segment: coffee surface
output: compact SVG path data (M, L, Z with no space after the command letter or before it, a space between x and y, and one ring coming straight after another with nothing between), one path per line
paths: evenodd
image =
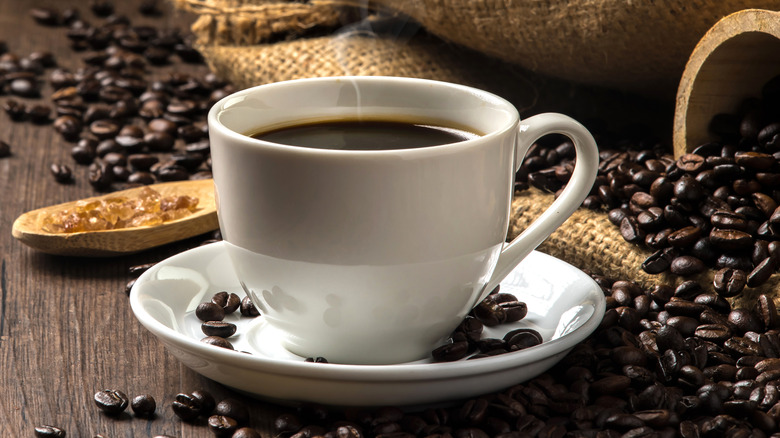
M253 138L280 144L322 149L351 150L391 150L417 148L448 144L479 137L481 135L458 128L393 121L375 120L341 120L308 123L284 127L267 131L262 131L249 134Z

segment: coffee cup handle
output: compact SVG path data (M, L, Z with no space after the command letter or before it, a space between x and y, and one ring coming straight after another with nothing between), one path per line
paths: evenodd
M559 113L544 113L522 120L519 125L519 134L516 143L516 165L515 172L519 169L525 154L533 143L543 136L549 134L562 134L570 138L576 149L576 164L570 180L559 197L535 220L519 235L510 242L505 244L499 256L495 269L482 294L482 299L499 284L521 261L569 218L589 194L598 171L599 156L596 142L586 128L574 119Z

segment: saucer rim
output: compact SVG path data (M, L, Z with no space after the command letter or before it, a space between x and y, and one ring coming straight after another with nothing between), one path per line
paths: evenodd
M170 257L156 264L138 277L130 291L130 305L137 320L163 343L175 345L180 348L191 351L199 357L210 357L213 362L228 362L232 365L251 371L296 377L325 378L329 380L362 381L368 382L387 381L389 373L393 375L392 382L412 382L422 380L443 380L472 375L489 373L548 360L553 356L567 351L589 336L600 325L606 306L606 300L600 287L596 282L579 269L559 259L535 250L526 257L546 258L549 263L564 264L590 282L587 293L583 294L583 304L591 303L593 311L586 321L571 332L536 346L514 352L473 360L461 360L452 362L406 363L373 365L305 362L247 354L239 351L224 349L205 344L165 325L150 315L141 303L139 289L163 266L170 264L187 266L180 261L195 257L215 257L224 251L224 242L220 241L196 247ZM523 269L521 264L514 269Z

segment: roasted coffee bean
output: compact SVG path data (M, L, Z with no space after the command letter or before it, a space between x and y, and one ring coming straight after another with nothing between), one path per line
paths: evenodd
M156 181L154 175L149 172L140 171L132 172L128 177L128 183L134 183L143 185L147 185L152 184Z
M641 266L644 271L649 274L658 274L667 270L670 269L672 261L676 258L675 253L672 248L666 248L655 252L644 261Z
M40 96L40 91L38 85L34 79L24 78L19 78L10 81L8 85L8 89L11 94L22 97L35 98Z
M760 294L756 301L756 305L755 314L759 317L765 328L770 329L777 328L780 323L780 316L773 299L769 294Z
M207 423L209 428L214 435L218 437L231 437L238 428L238 422L234 419L230 417L222 415L213 415L208 418Z
M754 267L754 269L747 275L746 285L749 287L754 288L764 284L777 269L777 260L773 257L768 257Z
M702 272L706 269L706 265L699 259L693 256L687 255L680 256L673 259L670 264L670 271L674 274L684 276L694 275Z
M57 182L61 184L68 184L73 182L73 175L72 171L69 166L62 164L53 163L50 167L50 171Z
M245 296L241 301L240 305L239 310L242 316L249 317L255 317L260 315L260 313L249 296Z
M622 236L627 242L634 243L639 243L643 241L645 236L645 233L639 225L636 218L632 216L628 216L623 218L620 224L620 232Z
M215 407L213 413L216 415L226 416L236 420L240 426L249 423L249 411L247 405L233 398L229 398L220 401Z
M27 114L26 109L26 105L15 100L11 99L6 99L3 103L3 108L4 110L12 121L21 121L25 119Z
M512 301L502 302L498 304L504 311L505 315L505 323L516 322L521 320L528 314L528 309L526 303L519 301Z
M51 109L49 106L41 104L34 104L36 105L31 105L26 108L26 115L29 120L33 123L38 124L47 124L51 122L50 113L51 115Z
M700 338L709 341L717 343L721 343L728 339L732 336L732 332L728 326L721 324L702 324L697 327L695 331L695 335Z
M723 297L731 297L735 296L741 292L747 284L747 276L744 271L738 269L726 268L722 268L716 272L713 281L713 285L716 292Z
M208 336L201 339L200 341L204 343L218 347L223 348L230 350L234 350L233 345L226 339L222 337L216 336Z
M35 433L36 437L41 438L65 438L67 435L65 430L61 428L55 426L47 425L35 426Z
M150 417L154 416L156 408L156 402L153 396L147 394L143 394L137 396L133 398L130 405L132 409L136 416L143 417Z
M218 305L223 308L225 315L230 314L234 312L239 308L241 301L237 294L233 293L229 293L225 291L222 291L215 294L212 298L211 302Z
M73 142L78 140L82 128L81 121L76 117L68 115L58 117L54 122L53 125L56 131L67 141Z
M225 316L225 309L221 306L213 302L206 302L198 305L195 312L196 316L202 321L222 321Z
M441 345L443 346L438 347L432 351L432 357L435 362L449 362L459 360L467 356L468 352L468 342L462 341L464 342L457 342Z
M105 389L107 390L98 391L94 396L94 402L102 411L109 415L117 415L123 412L127 408L129 401L126 395L121 391L113 389Z
M208 321L201 324L201 329L204 334L208 336L215 336L223 338L227 338L235 334L238 327L234 324L221 321Z
M753 332L758 332L762 331L761 321L751 312L747 309L738 308L731 311L728 315L728 322L736 329L738 333Z
M181 393L177 395L172 403L172 409L177 416L184 421L193 421L202 415L209 415L212 409L208 410L204 409L202 403L195 397L190 394Z
M29 10L30 16L39 24L47 26L56 26L61 24L62 18L60 14L57 10L49 8L40 7L36 7Z
M255 429L248 427L242 427L234 431L230 438L261 438L261 435Z

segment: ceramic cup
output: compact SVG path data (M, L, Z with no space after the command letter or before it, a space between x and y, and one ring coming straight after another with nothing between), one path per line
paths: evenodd
M387 364L423 359L449 335L475 305L491 291L517 264L568 218L589 193L597 172L598 152L592 136L580 123L560 114L541 114L520 122L517 110L506 100L484 91L450 83L395 77L330 77L280 82L239 91L213 105L208 120L220 228L237 277L268 323L286 335L283 343L288 350L305 357L325 357L330 363ZM359 117L389 117L470 128L485 135L461 142L421 148L372 151L347 151L290 146L258 140L245 135L260 129L313 121ZM516 239L505 244L510 218L514 176L529 145L542 136L553 132L570 136L578 153L573 176L560 197Z

